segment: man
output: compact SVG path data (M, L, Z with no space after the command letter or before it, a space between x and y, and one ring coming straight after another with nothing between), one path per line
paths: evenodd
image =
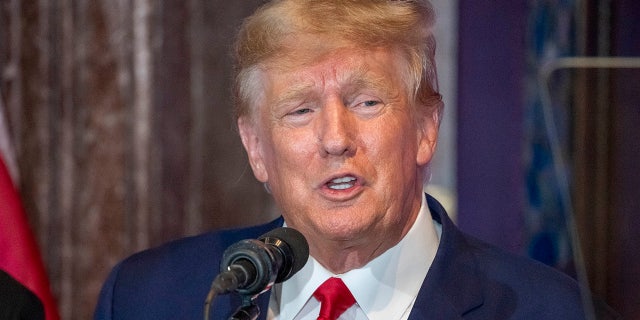
M422 192L435 149L442 109L434 62L435 44L431 30L434 18L430 5L419 1L364 0L283 0L267 3L243 23L236 44L237 75L235 87L238 129L255 177L269 188L283 218L255 228L218 232L182 240L130 257L114 269L103 289L95 319L194 319L202 316L202 305L224 249L238 240L255 237L284 223L300 231L309 242L310 259L299 273L256 298L263 319L316 319L327 307L315 290L327 281L349 288L344 294L354 300L340 311L339 319L584 319L579 286L570 278L534 262L507 254L457 231L438 202ZM213 319L225 319L241 304L235 296L219 296L210 310Z

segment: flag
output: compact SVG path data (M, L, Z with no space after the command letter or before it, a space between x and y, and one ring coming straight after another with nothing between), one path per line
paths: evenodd
M47 320L59 320L59 313L50 289L49 283L41 256L34 236L31 231L18 191L10 173L7 164L13 159L11 154L7 154L8 131L5 125L1 98L0 101L0 137L5 143L0 143L0 182L0 268L35 294L42 302Z

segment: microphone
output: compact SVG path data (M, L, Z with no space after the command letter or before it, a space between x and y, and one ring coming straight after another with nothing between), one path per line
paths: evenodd
M220 267L221 272L212 283L211 290L218 294L224 294L235 291L242 295L253 296L268 290L275 283L279 283L288 279L300 270L308 260L309 252L308 243L302 234L293 228L282 227L273 230L259 237L258 240L248 239L237 242L226 249L223 255Z

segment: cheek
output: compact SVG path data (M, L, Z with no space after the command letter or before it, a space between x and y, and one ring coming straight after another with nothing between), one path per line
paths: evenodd
M392 162L388 163L393 166L404 165L408 165L407 161L412 161L415 166L415 156L418 145L417 136L411 125L400 123L389 123L382 129L372 129L372 132L378 132L378 134L370 136L367 143L373 154L375 154L380 158Z
M391 132L387 131L387 135L381 136L378 139L382 142L378 144L379 148L372 156L377 159L374 164L378 179L376 186L380 195L380 199L384 199L388 206L402 206L404 202L403 200L405 196L413 193L416 187L420 182L416 172L418 165L416 160L418 149L418 143L415 132L406 127L404 128L396 128L397 131ZM389 192L392 190L396 192Z
M281 173L289 175L289 178L296 177L288 171L296 171L303 172L310 164L316 147L308 134L297 132L293 132L289 130L273 131L273 138L271 141L271 158L270 165L271 169L278 172L285 171L289 173Z

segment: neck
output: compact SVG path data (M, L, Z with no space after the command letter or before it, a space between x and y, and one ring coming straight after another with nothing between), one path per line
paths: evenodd
M382 232L369 232L364 234L371 235L359 238L346 240L332 240L322 239L310 241L310 255L314 257L323 267L335 274L342 274L354 269L361 268L400 242L411 228L416 219L419 212L419 206L410 217L405 221L403 221L404 227L396 233Z

